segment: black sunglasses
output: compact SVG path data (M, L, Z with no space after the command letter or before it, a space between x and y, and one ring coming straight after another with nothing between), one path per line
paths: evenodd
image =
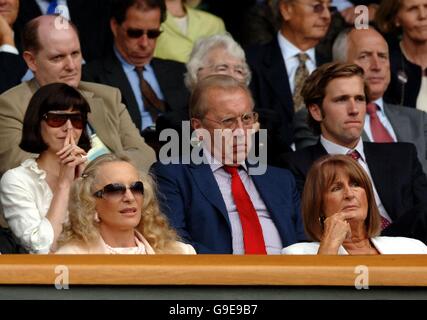
M84 125L84 121L83 117L81 113L58 113L50 111L43 115L42 118L50 127L57 128L63 126L67 121L69 119L74 128L78 129L82 129Z
M101 189L95 192L93 195L98 198L104 198L121 197L125 194L128 187L125 185L121 183L113 183L105 186ZM143 195L144 193L144 187L143 182L139 181L136 181L129 186L129 188L133 195Z
M158 37L159 37L162 32L161 30L157 29L150 29L146 30L142 29L134 29L130 28L126 30L126 32L128 37L131 38L137 39L141 37L145 34L146 34L149 39L154 39Z

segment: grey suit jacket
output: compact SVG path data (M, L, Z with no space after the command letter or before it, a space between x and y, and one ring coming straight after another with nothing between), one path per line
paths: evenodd
M147 145L132 121L125 105L121 103L121 95L119 89L104 85L80 81L79 89L90 105L91 111L88 116L89 123L93 128L100 139L113 153L124 154L131 158L140 170L147 172L150 166L155 160L155 154L152 148ZM32 96L39 86L34 79L17 86L0 95L0 176L7 170L17 166L31 155L18 147L21 140L23 121L27 107Z
M398 142L408 142L413 144L416 146L418 158L423 167L423 171L427 174L427 113L423 111L414 108L404 107L392 104L384 103L384 111L395 133ZM301 149L308 146L317 144L318 136L315 136L307 124L306 120L307 114L307 110L304 108L297 113L294 119L295 141L296 149ZM363 141L371 141L363 130L362 137Z

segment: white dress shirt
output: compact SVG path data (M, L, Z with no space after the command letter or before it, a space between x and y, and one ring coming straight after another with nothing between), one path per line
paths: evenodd
M316 67L315 49L312 48L304 52L299 49L283 36L279 30L278 35L278 41L279 45L286 68L289 81L290 88L292 93L294 93L294 83L296 71L299 65L299 60L297 56L300 53L306 53L309 58L306 62L306 66L309 73L313 72Z
M47 173L39 168L34 158L25 160L19 167L7 171L3 176L0 182L0 198L3 208L5 218L9 226L22 245L31 253L48 253L53 242L54 236L54 231L52 226L46 215L50 207L53 194L45 179Z
M355 150L361 155L357 162L361 165L368 175L371 181L377 206L381 215L382 216L387 219L391 222L392 220L386 211L382 203L377 191L370 172L366 159L364 152L363 143L362 139L360 139L357 145L354 149L350 149L346 147L336 144L328 140L321 135L320 140L321 143L326 150L328 154L337 154L346 155L350 151Z
M377 112L376 112L378 117L380 121L394 140L394 142L397 142L397 138L392 126L386 115L384 111L384 105L383 98L381 98L372 102L378 106ZM364 126L364 130L368 137L370 141L373 141L373 137L370 125L370 117L368 113L366 111Z

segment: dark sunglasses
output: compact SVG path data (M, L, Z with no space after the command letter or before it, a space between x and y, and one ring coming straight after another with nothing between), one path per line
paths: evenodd
M63 126L67 121L69 119L74 128L78 129L82 129L84 125L84 121L83 117L81 113L62 113L48 112L42 116L42 119L45 120L48 125L55 128Z
M149 39L154 39L158 37L159 37L162 32L161 30L155 29L150 29L146 30L142 29L136 29L129 28L126 32L128 37L131 38L137 39L141 37L145 34L146 34Z
M105 186L101 189L95 192L93 195L98 198L103 198L103 197L107 198L122 197L126 192L128 188L127 186L121 183L113 183ZM143 182L139 181L136 181L129 186L129 188L133 195L143 195L144 193L144 187Z

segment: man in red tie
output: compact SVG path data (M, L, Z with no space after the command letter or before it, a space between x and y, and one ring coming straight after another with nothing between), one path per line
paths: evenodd
M325 154L347 154L355 159L365 170L370 177L373 185L375 199L383 220L383 235L412 237L427 242L427 179L417 158L416 150L413 144L400 142L394 143L381 143L363 142L361 138L366 114L367 87L364 81L364 70L355 64L339 63L324 64L313 72L305 83L302 93L309 115L308 121L313 131L320 135L320 139L316 145L283 155L281 165L291 170L296 177L298 188L302 191L307 173L313 162Z
M190 101L190 113L192 126L195 131L195 137L201 142L200 149L193 149L192 159L182 159L178 164L163 164L162 159L151 168L158 182L160 202L172 225L183 239L193 245L198 253L269 254L280 254L283 247L296 242L302 241L305 237L301 221L299 197L293 175L287 170L266 166L263 174L254 168L263 164L254 164L248 156L252 145L251 130L258 127L258 114L253 111L254 105L249 89L243 84L229 76L223 75L214 75L201 80L195 88ZM194 151L200 151L203 155L199 162L194 155L200 153Z

